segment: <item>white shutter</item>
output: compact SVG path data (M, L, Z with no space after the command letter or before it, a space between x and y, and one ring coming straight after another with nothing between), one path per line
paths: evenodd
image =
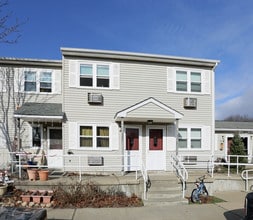
M76 122L70 122L68 123L69 129L68 128L69 134L69 149L77 149L78 147L78 139L79 141L78 134L78 126Z
M0 132L0 150L2 148L6 148L6 140L2 131L1 129Z
M209 126L203 126L201 132L202 130L202 150L210 150L211 148L211 127Z
M168 138L167 145L168 143L167 150L170 151L175 151L176 149L176 126L174 124L170 124L169 126L168 124Z
M205 94L210 94L211 90L211 71L207 70L206 70L202 72L201 82L202 86L202 93Z
M119 139L120 141L119 136L120 134L118 125L117 123L113 123L112 125L111 123L110 130L110 146L112 150L119 150L120 144Z
M77 61L69 60L69 87L76 87L78 86L78 82L77 84L78 81L79 75L78 63Z
M7 70L6 70L7 68L5 67L1 67L0 72L0 92L6 92L6 76L7 72L6 74Z
M176 90L176 78L175 69L171 67L168 67L167 70L167 91L170 92L175 92Z
M61 79L62 71L60 70L54 70L52 73L52 80L53 86L52 90L53 88L53 93L60 94L61 94Z
M120 89L120 64L118 63L114 63L109 67L111 67L110 76L110 88L115 89Z

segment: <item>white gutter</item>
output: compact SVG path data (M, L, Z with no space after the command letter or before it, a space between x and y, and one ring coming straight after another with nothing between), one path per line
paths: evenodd
M35 119L33 118L38 119L59 119L59 120L63 119L63 116L45 116L31 115L15 115L14 113L14 118L26 118Z

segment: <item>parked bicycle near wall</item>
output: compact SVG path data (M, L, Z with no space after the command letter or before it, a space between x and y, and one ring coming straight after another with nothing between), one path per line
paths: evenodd
M208 192L204 183L205 175L200 177L196 180L195 184L196 186L195 190L194 188L191 194L191 200L193 203L200 202L201 202L200 198L201 196L206 197L208 196Z

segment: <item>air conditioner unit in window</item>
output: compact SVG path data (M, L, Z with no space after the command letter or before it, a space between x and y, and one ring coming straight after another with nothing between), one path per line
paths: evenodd
M197 98L192 98L186 97L188 98L184 98L184 107L187 108L196 108L197 106Z
M98 93L88 93L88 103L93 104L102 104L103 102L103 98L102 94Z

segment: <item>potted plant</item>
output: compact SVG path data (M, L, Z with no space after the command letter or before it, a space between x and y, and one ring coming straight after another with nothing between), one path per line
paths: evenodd
M0 183L0 196L2 196L6 193L8 185L7 187L7 184L1 183Z

